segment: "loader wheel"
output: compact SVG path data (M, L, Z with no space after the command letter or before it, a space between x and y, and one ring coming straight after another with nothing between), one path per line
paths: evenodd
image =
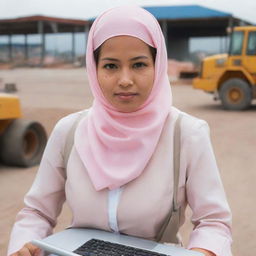
M47 136L45 130L41 124L37 122L19 119L12 122L8 127L6 131L1 135L0 140L0 160L3 164L15 166L26 167L36 165L40 162L47 140Z
M252 97L252 91L248 83L242 79L234 78L235 79L230 79L223 83L223 84L220 89L220 97L222 104L225 109L232 110L243 110L247 109L251 105Z

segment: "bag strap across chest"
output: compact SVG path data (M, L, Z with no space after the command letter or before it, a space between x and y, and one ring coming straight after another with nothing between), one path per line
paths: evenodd
M178 195L179 176L180 170L180 148L181 132L180 125L183 114L179 114L179 115L175 123L174 132L173 156L173 180L170 182L173 182L173 196L172 205L168 215L159 232L156 239L157 241L166 242L179 243L177 238L177 234L179 229L180 217L180 208L177 201ZM63 158L65 171L65 178L66 176L66 170L68 161L74 142L74 136L76 128L78 124L88 113L88 111L82 111L79 115L68 132L65 143L64 148Z
M173 196L172 205L167 217L162 225L162 226L156 238L157 242L167 242L176 243L176 244L180 242L177 237L178 229L179 231L180 217L180 208L178 204L178 187L179 183L180 165L180 156L181 126L181 122L183 115L181 114L180 113L175 123L174 132L173 156L173 180L170 182L173 182Z
M87 110L80 112L78 117L77 117L75 121L71 127L67 134L65 143L64 147L63 158L65 173L65 178L66 176L66 170L68 162L69 157L73 146L74 144L74 137L75 131L77 127L79 122L86 116L87 116L88 112Z

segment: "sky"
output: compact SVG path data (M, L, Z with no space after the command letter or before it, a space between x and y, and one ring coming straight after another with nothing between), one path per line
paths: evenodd
M236 17L249 21L256 24L256 17L255 13L256 7L256 0L0 0L0 19L11 18L33 15L45 15L59 17L81 19L87 19L96 16L106 9L119 5L130 4L136 4L145 6L160 5L181 5L196 4L215 9L231 13Z

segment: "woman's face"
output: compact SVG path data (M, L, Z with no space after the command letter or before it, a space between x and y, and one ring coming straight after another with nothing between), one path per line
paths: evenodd
M154 60L148 45L139 39L131 36L116 36L105 41L101 46L97 66L97 75L98 81L104 96L111 105L121 112L132 112L137 110L147 99L152 89L154 81L154 75L155 71L154 66Z

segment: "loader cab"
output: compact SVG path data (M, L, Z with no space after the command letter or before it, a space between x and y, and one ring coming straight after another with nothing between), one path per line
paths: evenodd
M250 73L253 77L253 78L256 83L256 28L254 27L237 27L233 32L231 35L230 47L229 52L229 66L238 67L240 66L244 68L246 72Z
M230 37L230 46L228 54L221 54L207 57L202 61L200 77L193 79L193 85L195 89L200 89L214 94L214 99L220 99L224 109L233 110L245 110L251 106L252 100L256 98L256 26L246 26L242 27L234 27Z

